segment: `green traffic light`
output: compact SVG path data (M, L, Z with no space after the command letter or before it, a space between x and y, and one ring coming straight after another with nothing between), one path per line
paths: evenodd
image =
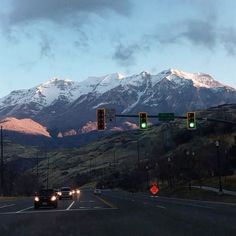
M195 124L196 123L192 122L190 123L189 124L190 129L191 128L195 128Z
M141 126L141 128L145 129L147 126L147 124L146 123L142 123Z

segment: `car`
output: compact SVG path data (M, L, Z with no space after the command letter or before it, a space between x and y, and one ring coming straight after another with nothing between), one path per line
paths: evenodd
M59 194L59 198L60 200L63 199L70 198L68 199L73 199L73 193L71 188L69 187L62 187L60 190Z
M94 194L97 195L101 195L102 191L101 193L101 189L95 188L94 190Z
M37 209L41 207L50 207L57 208L58 206L58 199L56 193L53 189L43 189L41 190L35 194L34 199L34 208Z
M58 189L54 189L55 192L58 197L59 197L59 194L60 190Z
M75 195L78 196L80 195L80 191L79 188L75 188Z
M79 197L80 193L80 190L77 188L73 188L72 193L73 196L75 197Z

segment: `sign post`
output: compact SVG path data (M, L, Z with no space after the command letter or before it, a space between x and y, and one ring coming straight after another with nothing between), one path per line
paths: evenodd
M158 184L154 184L149 188L151 189L149 189L152 195L155 196L156 196L156 195L159 191L159 189L157 185Z

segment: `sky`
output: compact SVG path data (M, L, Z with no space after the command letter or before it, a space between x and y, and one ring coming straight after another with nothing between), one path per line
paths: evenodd
M188 72L203 72L209 74L218 81L236 88L236 80L235 76L236 66L236 1L232 0L123 0L116 1L110 0L0 0L0 98L14 90L33 87L54 77L79 81L83 80L90 76L101 76L111 73L119 72L125 75L130 75L140 73L145 70L155 75L165 69L174 68Z

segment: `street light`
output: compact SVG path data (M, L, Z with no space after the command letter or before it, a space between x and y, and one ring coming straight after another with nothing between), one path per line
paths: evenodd
M148 165L144 168L146 168L147 178L147 190L149 187L149 166Z
M193 189L192 188L192 184L191 171L192 171L191 166L191 159L192 157L190 156L190 151L188 150L186 150L187 164L188 162L187 166L188 164L187 169L187 176L189 183L189 190ZM191 154L193 156L196 154L193 152Z
M221 162L219 152L220 143L217 139L215 142L215 143L217 151L217 160L218 170L219 184L219 193L222 193L223 192L222 188L221 173Z
M171 167L172 158L170 157L169 156L167 160L168 162L168 168L169 176L168 174L169 180L169 185L172 189L172 167L171 169L172 165Z

